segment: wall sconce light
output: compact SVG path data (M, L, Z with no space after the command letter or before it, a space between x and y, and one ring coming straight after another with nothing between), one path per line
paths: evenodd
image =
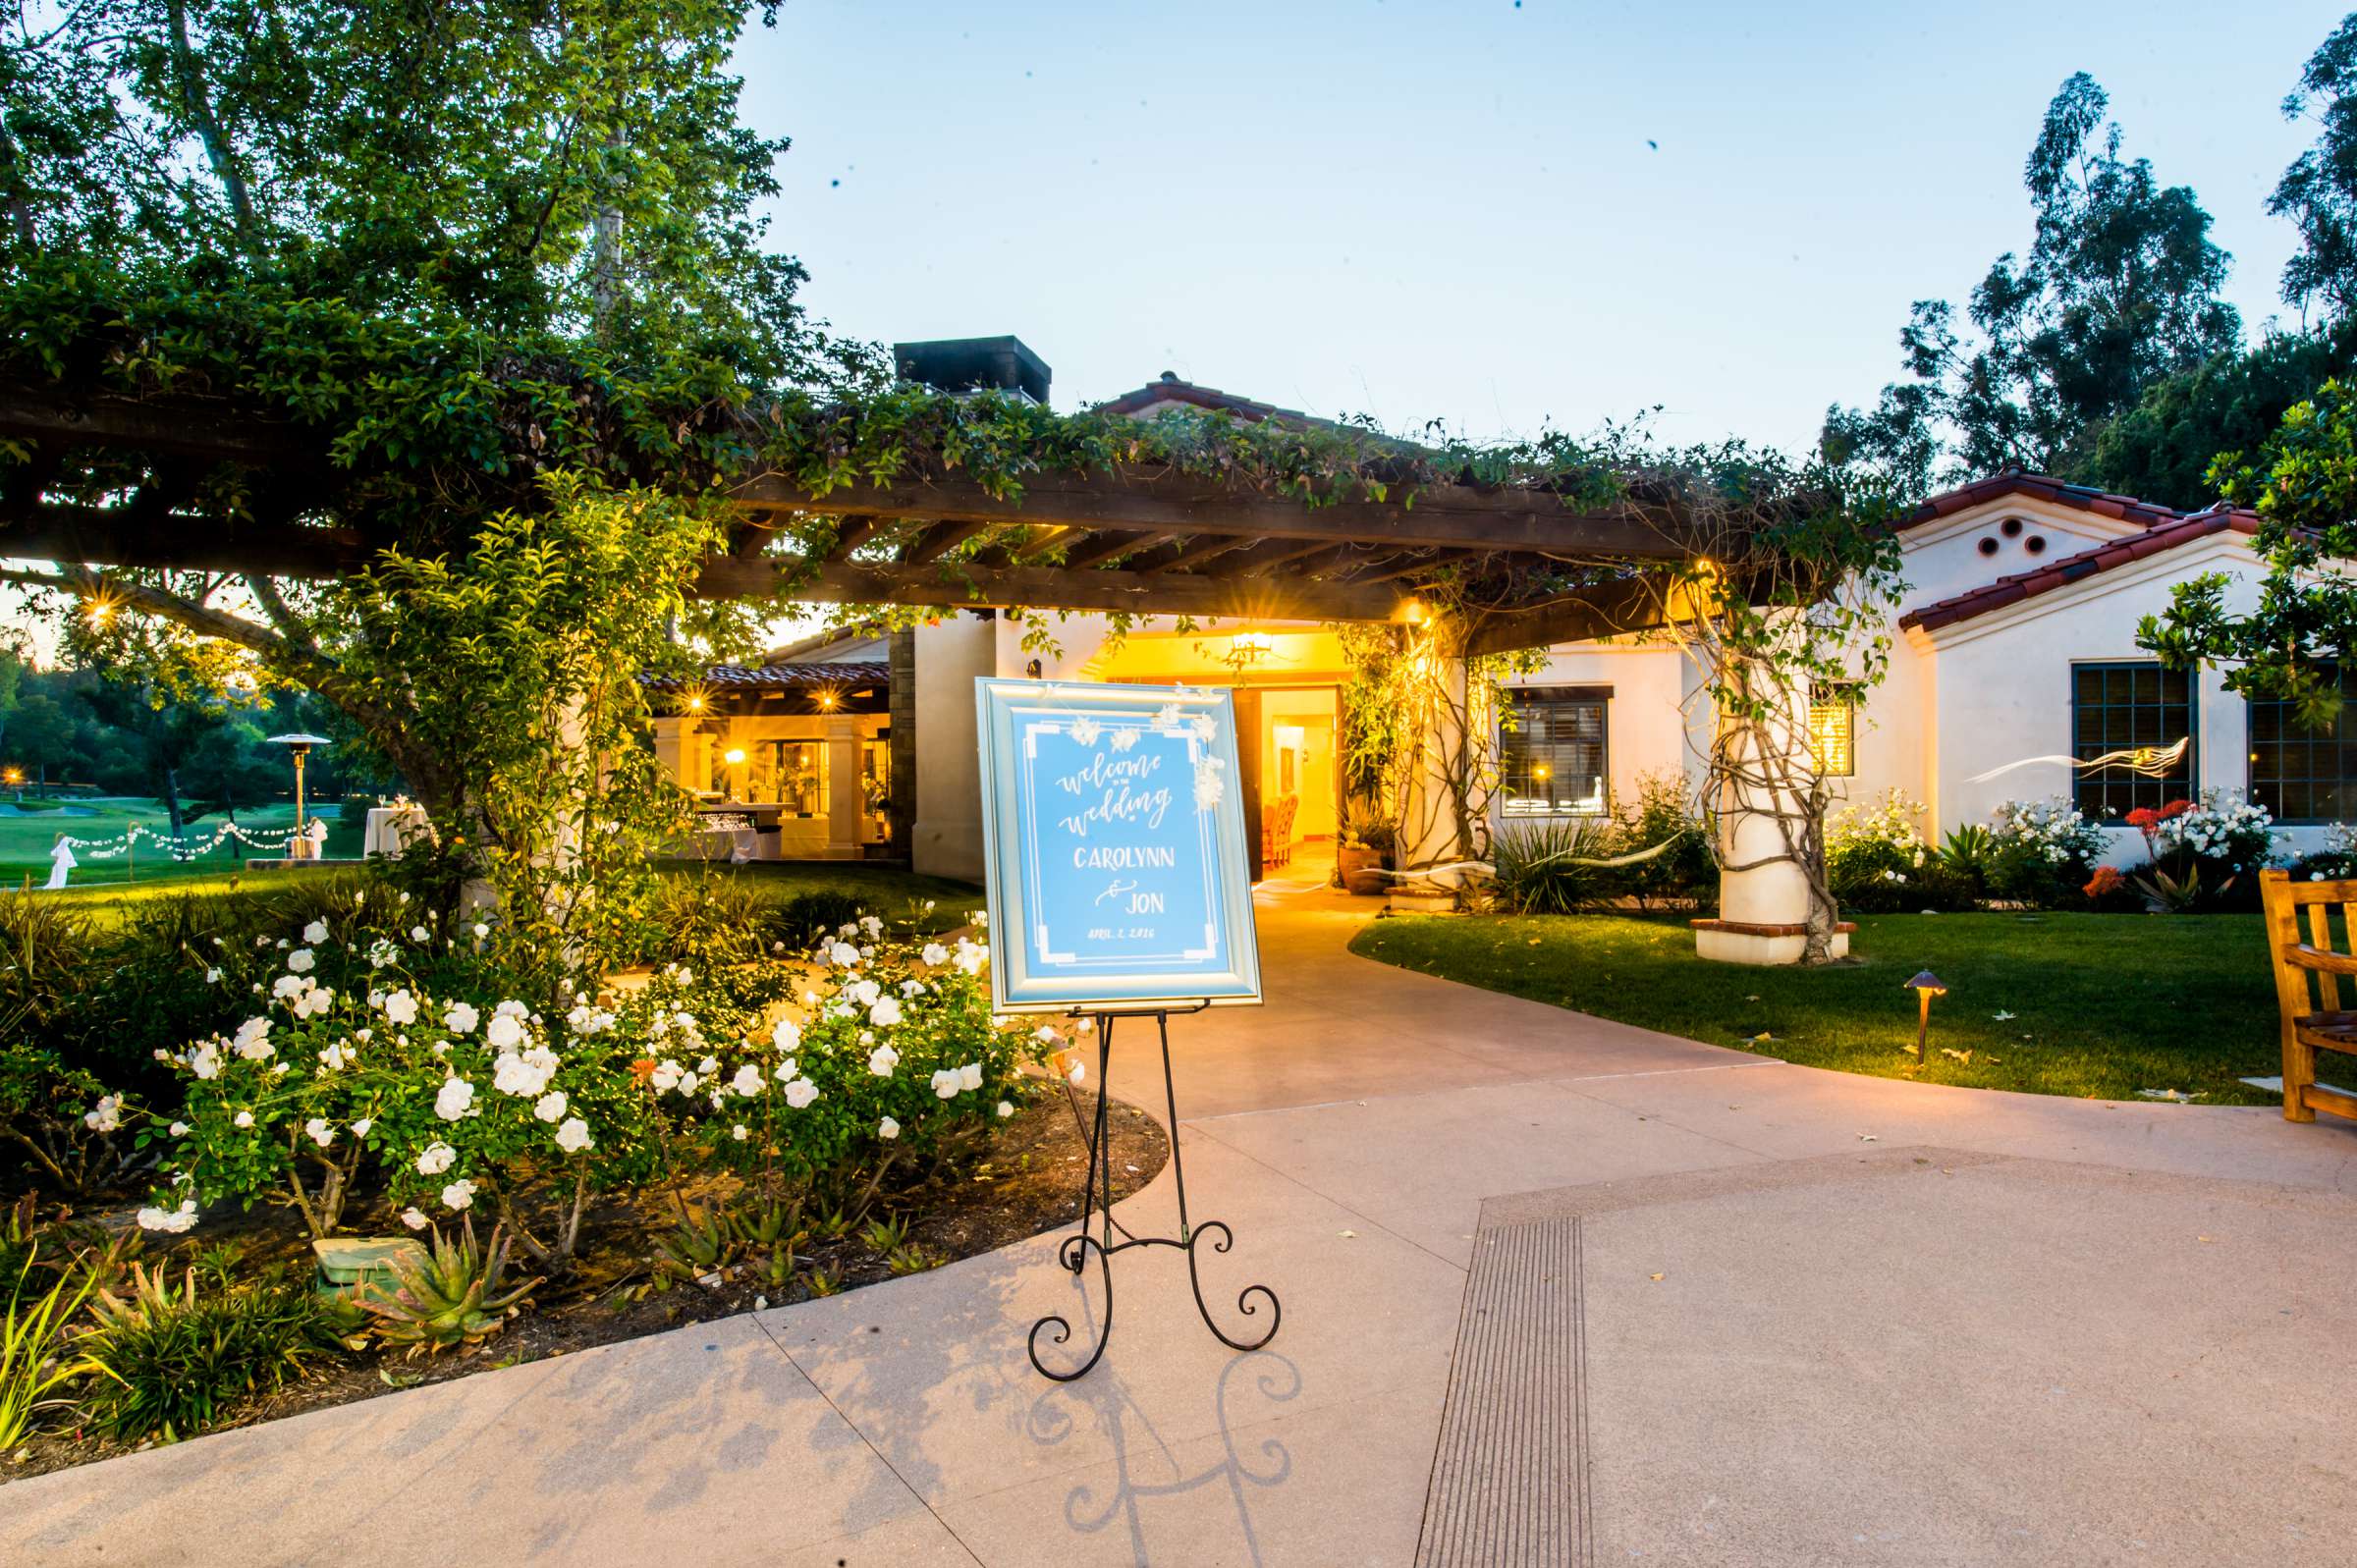
M724 759L730 766L740 766L746 761L746 752L741 748L731 748L724 753Z
M1903 989L1915 991L1919 999L1919 1027L1914 1049L1915 1059L1920 1063L1926 1059L1929 1010L1933 997L1946 994L1947 989L1936 975L1927 969L1919 972L1901 985Z
M1412 626L1422 626L1428 619L1428 611L1420 599L1411 597L1401 603L1397 613L1399 620L1405 624Z
M1228 652L1222 660L1232 671L1239 674L1272 658L1275 652L1275 644L1272 636L1264 632L1240 632L1231 638Z

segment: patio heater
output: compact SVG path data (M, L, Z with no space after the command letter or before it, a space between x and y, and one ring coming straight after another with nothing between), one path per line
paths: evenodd
M287 746L294 764L296 786L296 808L294 833L288 843L288 859L312 858L315 850L305 832L305 762L309 751L315 746L325 746L332 743L327 737L301 731L268 736L267 743Z

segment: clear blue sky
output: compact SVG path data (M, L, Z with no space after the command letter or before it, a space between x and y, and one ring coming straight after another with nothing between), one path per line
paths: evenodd
M2265 194L2313 131L2278 114L2304 61L2343 14L2335 5L2110 3L1594 5L1552 0L1271 0L1181 4L789 0L775 31L751 27L740 53L752 124L793 137L773 237L812 269L806 302L843 331L880 340L1017 333L1052 364L1059 408L1117 395L1171 368L1184 377L1320 413L1371 412L1397 428L1439 417L1478 437L1572 428L1661 404L1666 435L1807 445L1829 401L1866 402L1897 371L1896 333L1917 297L1963 297L1997 254L2030 241L2020 169L2048 99L2070 72L2088 70L2109 89L2130 152L2200 194L2235 262L2229 292L2251 330L2273 313L2291 231L2264 213Z

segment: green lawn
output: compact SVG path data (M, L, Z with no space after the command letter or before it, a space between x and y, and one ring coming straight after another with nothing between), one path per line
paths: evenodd
M0 886L23 886L27 876L37 890L50 874L52 848L60 833L82 838L114 838L135 824L160 835L168 832L168 815L152 800L110 797L60 802L0 803ZM79 863L69 879L73 888L213 876L237 871L240 856L226 840L195 860L175 864L163 846L143 838L131 857L120 853L101 859L87 851L78 851ZM363 823L342 824L336 806L312 811L329 823L329 858L357 858ZM283 835L293 824L293 806L289 804L240 811L239 826L256 834ZM190 839L209 838L223 819L209 815L185 825ZM247 853L246 858L281 858L276 852Z
M1762 968L1702 962L1683 923L1601 915L1555 917L1406 917L1378 920L1353 941L1354 952L1412 969L1718 1045L1746 1049L1810 1066L1960 1085L2095 1098L2136 1099L2140 1090L2181 1090L2207 1104L2263 1104L2275 1098L2235 1080L2278 1073L2276 1004L2258 915L2169 916L1990 913L1864 916L1853 939L1854 963L1823 969ZM1934 1000L1930 1061L1918 1069L1911 1056L1917 1002L1900 984L1927 967L1951 989Z

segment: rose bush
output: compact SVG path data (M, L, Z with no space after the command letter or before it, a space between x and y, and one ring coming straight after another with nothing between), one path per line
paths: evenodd
M1029 1030L999 1027L991 1018L983 944L893 932L869 914L825 935L810 951L700 971L675 963L633 985L561 974L546 998L525 997L491 921L411 913L403 895L383 890L279 940L262 939L246 982L253 1004L241 1023L167 1054L180 1090L176 1108L146 1112L136 1142L158 1156L166 1180L140 1220L152 1230L185 1231L208 1203L284 1198L318 1237L342 1228L356 1191L374 1191L412 1229L486 1206L541 1263L560 1267L575 1258L590 1195L724 1171L771 1205L862 1209L895 1172L920 1173L975 1150L1021 1097L1021 1068L1047 1049Z

